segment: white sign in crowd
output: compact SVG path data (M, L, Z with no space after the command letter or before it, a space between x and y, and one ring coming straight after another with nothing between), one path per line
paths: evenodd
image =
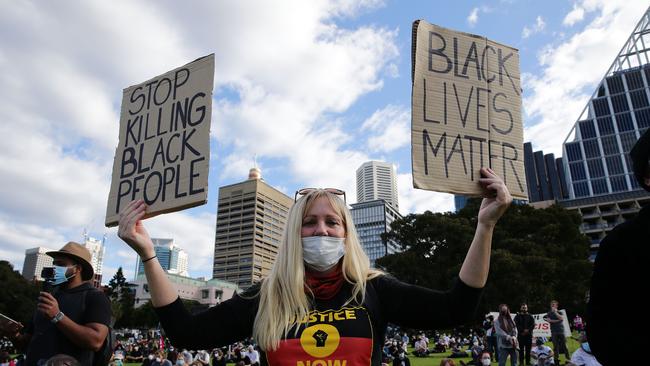
M548 314L543 313L541 314L531 314L535 320L535 327L533 333L533 337L538 337L551 338L551 330L550 323L542 319ZM564 332L566 337L570 337L571 333L570 326L566 312L563 308L562 310L558 310L558 312L563 318ZM488 314L493 316L495 320L498 318L499 314L498 312L491 312ZM515 314L511 314L514 321Z

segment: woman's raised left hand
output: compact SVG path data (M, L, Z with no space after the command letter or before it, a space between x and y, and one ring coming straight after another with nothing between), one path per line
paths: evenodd
M505 212L512 201L512 197L504 181L490 168L481 168L480 170L482 178L478 179L485 193L480 208L478 216L479 223L485 225L494 226L499 219Z

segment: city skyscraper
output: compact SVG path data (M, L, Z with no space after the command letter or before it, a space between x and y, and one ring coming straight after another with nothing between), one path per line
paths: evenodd
M215 241L213 273L214 278L234 283L241 287L246 287L258 281L269 273L275 260L286 223L288 212L293 203L293 199L266 183L261 176L261 171L257 168L252 168L246 181L219 188L218 208Z
M544 155L542 151L533 152L530 144L525 145L525 167L531 202L557 200L564 208L577 211L582 217L581 231L591 239L591 260L595 258L601 240L617 225L636 215L642 206L650 203L650 195L638 185L633 173L629 152L639 138L650 126L650 49L645 46L649 42L650 22L650 7L643 16L596 88L563 144L563 157L556 160L552 154Z
M390 224L397 219L402 217L394 207L382 199L380 199L353 204L351 206L351 214L359 239L364 250L370 259L371 266L375 267L375 261L383 256L396 253L400 251L399 243L391 240L384 243L380 235L390 230Z
M83 245L88 249L91 254L91 264L93 268L94 272L93 281L93 285L98 288L102 287L101 286L103 269L103 262L105 251L105 245L106 235L101 240L91 237L84 231L84 240Z
M358 203L382 199L399 211L397 184L396 172L393 164L379 161L370 161L362 164L356 171L357 199Z
M154 245L155 254L159 262L164 270L169 273L187 277L189 276L188 269L188 254L181 248L175 244L174 239L170 238L151 238ZM136 279L139 274L144 274L144 267L141 258L138 258L136 267Z
M42 281L41 272L44 267L51 267L53 264L53 258L47 255L46 252L55 250L43 247L36 247L25 250L25 257L22 270L22 276L26 279L31 281L32 280Z

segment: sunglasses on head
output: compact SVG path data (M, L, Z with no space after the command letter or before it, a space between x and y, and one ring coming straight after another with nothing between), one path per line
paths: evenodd
M342 189L330 188L303 188L295 192L294 201L297 201L298 198L311 193L318 190L323 190L327 192L328 193L340 196L343 196L344 204L346 201L346 196L345 191L341 190Z

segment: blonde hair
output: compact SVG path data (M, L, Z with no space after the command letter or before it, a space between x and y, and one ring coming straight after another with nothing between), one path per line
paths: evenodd
M342 273L345 281L353 285L351 297L346 300L346 305L354 301L360 304L365 300L366 281L384 273L370 267L369 259L361 247L350 213L345 204L340 198L319 188L298 199L290 209L281 244L273 267L267 278L263 280L259 292L259 305L253 327L253 337L263 350L277 349L282 336L288 333L291 327L306 317L311 309L308 296L305 292L305 277L301 236L302 220L317 198L325 197L333 209L341 218L346 231L345 252L342 263Z

